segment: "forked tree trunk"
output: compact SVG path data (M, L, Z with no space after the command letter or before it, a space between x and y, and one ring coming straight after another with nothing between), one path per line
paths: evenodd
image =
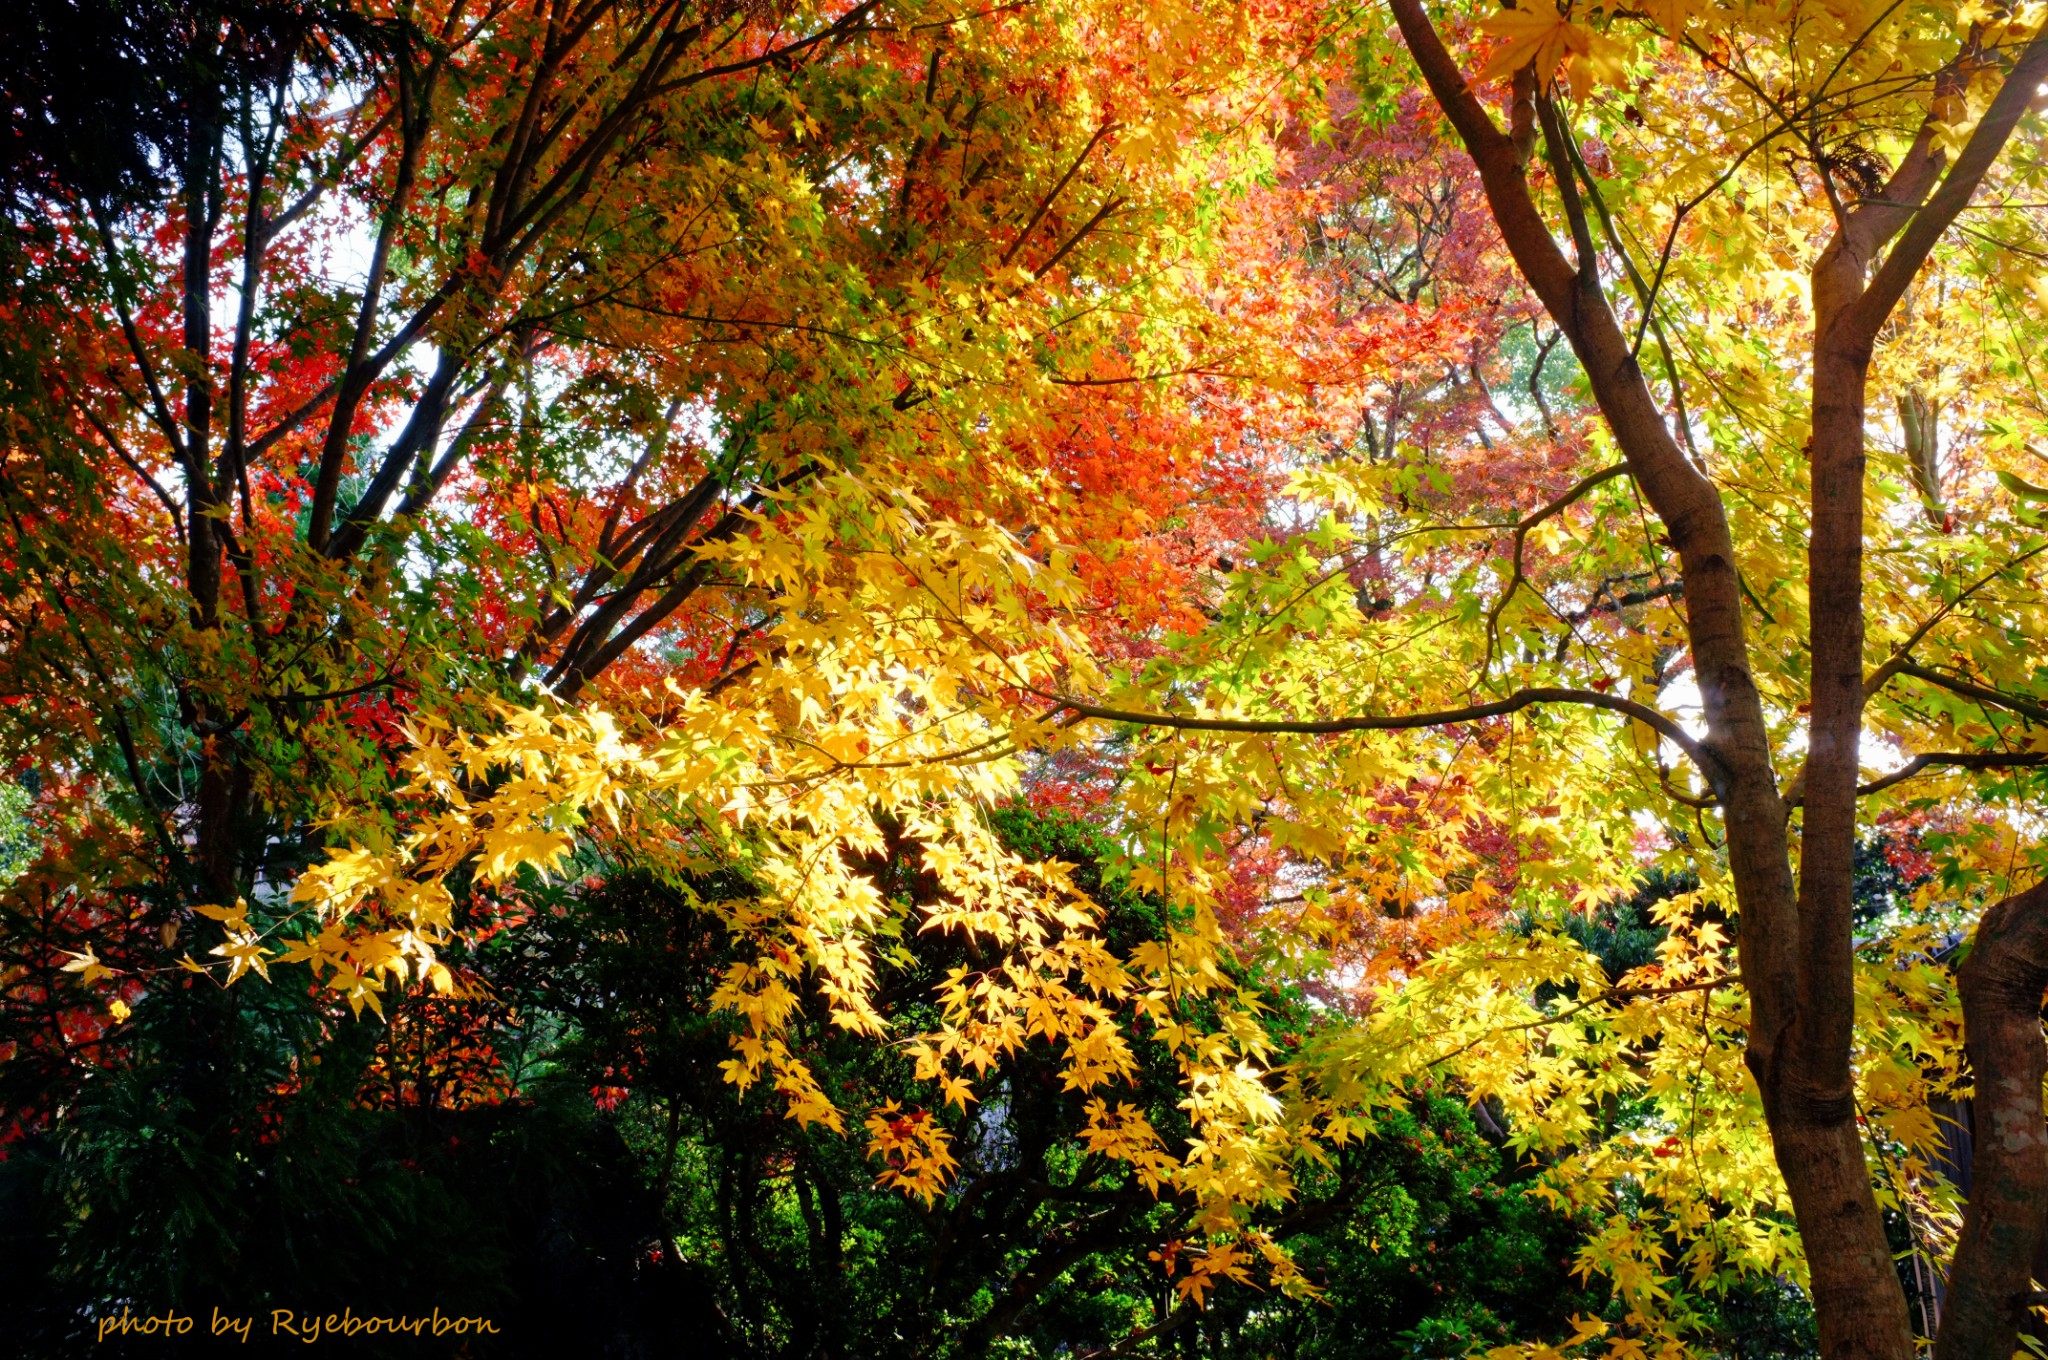
M1850 1057L1854 1016L1851 910L1861 712L1873 678L1863 674L1862 547L1866 377L1876 337L1914 274L1994 162L2048 69L2048 36L2030 43L1951 168L1938 148L1933 113L1882 193L1844 212L1814 271L1813 508L1809 553L1813 703L1807 767L1781 791L1749 655L1732 536L1717 487L1683 455L1600 283L1599 256L1575 180L1577 157L1559 111L1546 97L1514 101L1515 127L1504 133L1468 86L1417 0L1389 0L1430 91L1479 167L1490 210L1518 267L1578 356L1605 421L1680 556L1688 631L1708 734L1705 773L1723 813L1740 916L1739 957L1752 1014L1747 1053L1808 1258L1822 1353L1831 1360L1912 1360L1916 1343L1857 1129ZM1970 1054L1982 1091L1998 1102L1998 1162L1983 1161L1951 1279L1939 1360L2003 1360L2011 1354L2048 1181L2048 1150L2041 1141L2041 991L2048 978L2048 927L2038 888L1987 914L1964 990ZM1533 195L1526 169L1539 116L1576 262L1566 259ZM1791 806L1805 806L1797 886L1791 873Z

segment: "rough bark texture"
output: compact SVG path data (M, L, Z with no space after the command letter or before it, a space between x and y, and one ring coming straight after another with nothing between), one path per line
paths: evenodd
M2044 991L2048 991L2048 882L2001 902L1985 915L1959 976L1970 1061L1975 1078L1974 1121L1976 1135L1965 1223L1952 1266L1934 1360L1966 1360L2013 1355L2025 1316L2029 1281L2048 1209L2048 1125L2044 1125L2042 1085L2048 1061L2041 1016Z

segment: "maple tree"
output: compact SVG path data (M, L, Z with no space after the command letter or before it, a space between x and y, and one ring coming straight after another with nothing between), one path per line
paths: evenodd
M482 831L485 886L558 862L579 812L614 800L604 776L649 767L606 718L512 716L452 783L422 734L497 724L501 701L610 685L633 733L690 714L681 777L742 789L756 769L769 811L722 846L790 897L732 924L761 949L724 998L759 1019L728 1066L741 1086L766 1076L804 1121L842 1122L780 1035L799 978L818 968L847 1025L877 1033L860 933L891 915L845 862L812 879L808 855L872 835L877 771L840 779L855 748L949 755L955 730L921 732L918 710L987 668L961 633L936 636L897 609L907 573L1006 596L1034 569L1001 527L1040 515L1056 479L1060 514L1097 513L1126 488L1174 506L1182 488L1239 516L1260 475L1217 479L1196 459L1123 467L1078 427L1128 418L1092 393L1205 374L1204 224L1259 152L1206 139L1245 120L1316 32L1312 12L1208 17L1080 5L1049 16L863 5L728 8L597 3L573 6L37 5L19 13L8 81L8 319L31 342L9 355L5 551L9 759L43 773L41 858L7 895L8 1104L21 1129L47 1128L98 1072L127 1062L171 1067L177 1106L204 1126L193 1165L232 1165L268 1082L297 1075L242 1067L251 1030L318 1046L338 1007L380 1015L392 985L452 996L463 984L436 956L476 885L381 876L376 851L449 837L436 871L457 870ZM956 865L962 926L989 927L1000 902L1030 947L1007 988L955 1008L1013 1046L1028 1032L1076 1038L1099 1074L1127 1068L1129 1051L1066 967L1122 987L1123 965L1072 931L1091 909L1068 892L1033 900L968 807L933 812L910 789L892 806ZM395 1106L491 1096L492 1056L429 1021L431 1000L396 1014L365 1101ZM930 1113L866 1121L904 1185L930 1198L951 1160ZM1160 558L1155 581L1186 573L1207 540L1113 532L1105 517L1094 532ZM1105 1104L1093 1135L1163 1169L1147 1122ZM1268 1099L1214 1051L1203 1054L1220 1120ZM220 984L270 979L280 953L322 984L305 1001ZM412 781L485 810L438 823L403 796ZM1009 775L961 764L955 790L982 804ZM330 830L369 842L303 880ZM350 911L366 884L393 890L390 913ZM527 771L507 784L483 767L502 752ZM856 652L800 674L842 633ZM721 848L671 836L658 858ZM935 1064L984 1051L956 1033ZM893 679L921 665L930 689L904 693ZM1247 1011L1227 1043L1257 1048ZM907 561L871 555L922 539Z
M1111 1350L1133 1332L1169 1348L1196 1334L1201 1354L1261 1354L1285 1320L1249 1317L1260 1296L1202 1307L1174 1295L1159 1264L1184 1250L1195 1204L1146 1192L1129 1167L1084 1148L1087 1098L1063 1084L1058 1055L1040 1047L1004 1055L982 1081L983 1103L941 1111L960 1161L958 1190L931 1208L877 1184L859 1143L789 1121L761 1091L737 1100L717 1072L735 1022L710 1000L734 942L705 914L680 910L672 888L629 872L580 893L569 915L539 922L540 948L522 968L493 974L501 987L577 1016L574 1068L615 1087L626 1126L680 1199L666 1261L701 1280L728 1353L986 1354L1019 1337L1038 1349ZM1304 1329L1370 1336L1373 1290L1394 1298L1398 1328L1508 1335L1493 1310L1554 1327L1572 1223L1500 1167L1453 1097L1437 1096L1391 1117L1372 1139L1353 1144L1269 1217L1296 1253L1321 1247L1342 1259L1346 1237L1363 1231L1387 1243L1358 1262L1334 1301L1310 1308ZM995 818L1013 849L1072 862L1104 911L1110 945L1128 949L1160 932L1159 904L1126 896L1102 878L1098 858L1112 849L1083 823L1009 808ZM918 1084L901 1055L830 1026L814 996L793 1040L843 1103L916 1103ZM966 937L906 932L882 972L879 1005L913 1027L930 1024L934 986L977 945ZM1140 1040L1136 1082L1126 1092L1163 1131L1182 1124L1176 1067L1162 1047ZM1446 1252L1496 1251L1522 1268L1497 1279L1426 1255L1418 1238L1432 1231ZM1284 1048L1314 1025L1312 1013L1280 997L1265 1023ZM928 889L906 840L880 875L915 899ZM745 894L748 885L732 877L690 885L703 895Z
M1805 590L1781 590L1787 632L1805 614L1804 757L1781 786L1768 714L1788 696L1767 692L1745 632L1741 555L1711 469L1700 471L1652 388L1602 287L1595 216L1622 253L1631 239L1580 198L1600 196L1554 94L1554 59L1565 56L1582 102L1604 63L1620 68L1626 49L1560 15L1534 43L1525 27L1495 61L1521 83L1506 132L1473 97L1417 3L1395 0L1394 14L1432 92L1478 163L1509 249L1578 354L1628 472L1669 532L1684 593L1684 629L1701 695L1707 738L1691 752L1725 823L1744 986L1751 1007L1746 1053L1804 1238L1829 1247L1808 1256L1824 1354L1910 1355L1913 1337L1882 1229L1858 1120L1852 1055L1856 1017L1850 881L1860 799L1925 768L2015 770L2040 759L1993 736L1996 710L2026 714L2036 677L2023 651L2018 669L1961 653L1975 679L1927 667L1914 653L1979 628L2027 628L2031 516L2009 511L1978 528L1987 577L2013 592L2006 608L1981 612L1941 537L1876 536L1920 567L1865 599L1867 394L1881 340L1912 351L1912 319L1888 328L1942 240L1982 188L2011 200L2034 172L2024 155L1997 176L2005 145L2048 77L2048 41L2037 14L1863 7L1800 26L1771 11L1723 15L1665 6L1648 24L1707 95L1699 104L1659 106L1641 147L1684 136L1702 104L1734 145L1717 171L1696 163L1630 185L1629 206L1665 203L1662 259L1628 269L1669 278L1690 205L1716 190L1771 192L1792 266L1809 270L1808 307L1781 322L1808 327L1810 401L1789 423L1803 424L1808 501ZM1934 1344L1937 1356L1997 1354L2014 1346L2035 1241L2048 1210L2048 1149L2041 1110L2044 893L2032 887L1988 905L1958 978L1983 1142ZM1888 687L1905 676L1981 703L1986 745L1948 750L1943 730ZM1575 257L1566 259L1529 189L1527 137L1539 122ZM1891 776L1866 782L1861 772L1867 707L1907 762ZM1924 421L1906 420L1908 452L1920 425L1917 467L1933 458ZM1640 334L1662 303L1653 283L1642 292ZM1653 240L1655 217L1637 218L1634 240ZM1901 396L1902 412L1927 399L1917 384ZM2011 869L1977 889L1995 900ZM1709 349L1694 362L1711 376L1720 357Z
M717 955L692 971L721 1082L702 1108L776 1110L775 1147L830 1147L930 1216L957 1208L981 1117L1026 1068L1060 1085L1058 1133L1122 1192L1120 1230L1172 1221L1157 1260L1182 1337L1233 1281L1316 1292L1281 1224L1443 1090L1533 1173L1522 1193L1585 1229L1572 1265L1608 1302L1523 1348L1678 1354L1719 1334L1721 1305L1781 1274L1807 1281L1827 1355L2007 1354L2048 1198L2040 1086L2048 890L2037 887L2042 518L2036 461L2042 12L2023 6L1709 4L1199 8L1083 3L962 14L928 5L212 6L34 8L10 83L9 250L4 554L8 757L45 775L34 814L45 853L6 894L9 1114L34 1127L102 1071L179 1032L191 1106L281 1112L342 1024L379 1022L345 1098L386 1113L495 1108L522 1088L478 971L483 939L528 930L539 884L596 856L662 879ZM1115 835L1110 877L1160 909L1141 935L1118 927L1106 886L1007 842L992 811L1020 799L1080 809ZM677 1083L633 1029L594 1074L601 1104ZM1656 874L1638 951L1617 965L1589 925ZM1979 1138L1965 1198L1936 1104L1968 1097ZM136 110L87 87L62 37L84 33ZM1881 907L1857 907L1859 853L1911 868ZM1313 1033L1278 1039L1269 988L1315 997ZM234 1071L246 1028L289 1036L261 1081ZM1907 1301L1896 1232L1943 1280ZM845 1055L895 1050L907 1069L870 1082ZM248 1129L224 1119L202 1148L220 1166Z
M1988 7L1663 5L1612 17L1543 6L1455 15L1498 41L1476 79L1499 79L1505 114L1496 120L1419 2L1395 0L1392 18L1431 98L1475 162L1505 247L1579 360L1609 460L1530 508L1477 525L1417 514L1419 467L1316 469L1301 485L1339 514L1244 590L1241 625L1159 676L1132 676L1104 701L1059 697L1067 712L1219 737L1191 742L1175 768L1183 787L1197 751L1208 819L1288 818L1274 827L1369 899L1416 877L1425 896L1460 869L1478 894L1469 846L1418 856L1415 840L1347 832L1344 786L1396 778L1428 789L1439 820L1506 824L1517 841L1516 896L1596 897L1617 881L1642 824L1686 828L1666 852L1694 861L1734 915L1732 952L1715 918L1692 915L1692 940L1550 1033L1551 1053L1520 1055L1519 1092L1568 1090L1540 1068L1563 1057L1599 1082L1634 1040L1655 1031L1654 1071L1694 1008L1696 1084L1719 1063L1724 1096L1758 1104L1802 1239L1826 1355L1910 1355L1915 1339L1878 1202L1925 1193L1941 1134L1926 1109L1928 1067L1974 1085L1978 1154L1931 1336L1937 1355L2003 1355L2014 1347L2048 1190L2040 1090L2043 890L2029 886L2040 591L2027 429L2039 412L2021 350L2039 322L2029 293L2040 88L2048 61L2039 12ZM1734 1142L1722 1142L1690 1187L1646 1157L1616 1169L1670 1207L1696 1282L1728 1261L1772 1259L1764 1221L1729 1228L1772 1194ZM1945 925L1904 923L1874 939L1851 928L1858 828L1902 816L1938 830ZM1446 586L1410 574L1411 597L1383 624L1330 587L1348 557L1385 550L1394 510L1401 532L1437 545L1497 534ZM1504 1023L1545 1025L1451 949L1438 951L1382 1015L1446 985L1463 1007L1510 1001L1511 1011L1450 1028L1454 1056L1496 1043ZM1634 1324L1679 1345L1663 1249L1635 1231L1613 1241L1607 1265L1639 1302ZM1894 472L1866 460L1871 383L1898 393ZM1290 736L1465 729L1455 740L1366 738L1305 749ZM1696 1110L1672 1110L1664 1155L1699 1155ZM1930 963L1945 928L1970 940L1955 977ZM1629 720L1617 747L1588 719L1601 709ZM1693 689L1703 729L1687 730L1669 708ZM1704 1192L1733 1219L1700 1220L1684 1199ZM1179 714L1156 705L1168 685L1196 699Z
M1057 25L862 5L747 12L601 4L434 9L53 5L25 10L10 98L23 133L10 169L10 321L34 342L11 355L7 653L11 759L61 773L59 849L19 898L41 903L31 968L91 955L93 932L191 933L207 913L229 926L231 971L252 965L237 900L302 868L317 819L386 790L408 712L488 720L487 695L573 694L610 669L622 684L669 674L700 685L746 668L768 607L705 553L837 474L952 494L1023 501L1039 468L986 459L1071 385L1122 381L1173 341L1173 304L1155 285L1188 250L1182 221L1206 193L1176 147L1233 97L1203 84L1234 55L1287 37L1264 29L1212 43L1206 26L1082 8ZM139 107L108 111L94 61ZM70 139L72 123L110 123L103 145ZM1101 301L1161 295L1141 316Z

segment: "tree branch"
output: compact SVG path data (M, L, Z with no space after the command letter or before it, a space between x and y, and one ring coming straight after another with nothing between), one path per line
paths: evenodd
M1040 201L1025 226L999 260L998 267L1006 267L1030 237L1052 205L1082 167L1097 146L1120 126L1115 121L1106 121L1095 133L1050 192Z
M1901 661L1892 667L1894 671L1992 706L2000 707L2038 722L2048 723L2048 707L2043 705L1956 677L1948 676L1907 661Z
M1133 1332L1113 1344L1083 1353L1076 1360L1112 1360L1134 1354L1136 1348L1145 1342L1177 1331L1200 1314L1200 1308L1190 1300L1184 1300L1160 1322Z
M1931 250L1973 196L2048 75L2048 29L2030 40L1938 188L1911 218L1856 303L1841 320L1850 330L1848 338L1871 344Z
M1627 464L1623 463L1589 474L1559 496L1514 524L1511 575L1508 583L1488 613L1486 622L1487 648L1480 668L1482 676L1488 670L1494 653L1500 615L1526 580L1523 561L1526 537L1531 530L1560 513L1592 489L1628 472Z
M1939 623L1979 591L2019 565L2048 550L2048 542L2043 542L1980 577L1933 613L1893 650L1892 656L1865 680L1865 697L1875 695L1894 674L1900 673L1911 664L1910 653Z
M1121 197L1112 197L1043 262L1033 270L1034 275L1042 276L1060 262L1104 221L1120 208L1127 200Z
M1061 694L1035 690L1030 691L1066 710L1100 720L1186 731L1321 735L1369 731L1411 730L1458 725L1511 714L1536 704L1568 703L1615 712L1646 724L1684 751L1716 785L1725 780L1727 772L1720 758L1668 716L1633 700L1596 691L1557 687L1524 688L1500 700L1448 710L1398 715L1364 715L1318 720L1267 720L1204 718L1106 707Z
M2048 753L2034 752L1930 753L1916 756L1900 769L1857 789L1858 797L1870 796L1910 779L1929 768L1994 769L2048 766Z
M2048 883L2040 883L1993 906L1980 922L1969 954L1958 971L1969 1062L1975 1077L1976 1140L1971 1192L1949 1276L1949 1292L1933 1354L1935 1360L1964 1360L2013 1354L2026 1303L2032 1264L2048 1204L2048 1133L2044 1133L2042 1087L2047 1061L2040 1011L2048 980Z

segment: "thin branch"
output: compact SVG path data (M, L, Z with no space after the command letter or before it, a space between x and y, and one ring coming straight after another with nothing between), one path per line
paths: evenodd
M1050 192L1040 201L1024 228L999 260L999 267L1007 267L1036 229L1040 222L1098 145L1119 127L1113 120L1104 123L1095 133Z
M1857 792L1859 797L1872 795L1910 779L1930 768L1951 768L1982 770L2048 766L2048 753L2038 752L1991 753L1930 753L1916 756L1900 769L1870 783L1859 786Z
M1525 581L1524 554L1526 537L1531 530L1560 513L1595 487L1628 472L1626 463L1611 466L1584 477L1561 495L1514 524L1512 559L1512 572L1509 582L1487 615L1487 649L1480 668L1482 676L1489 670L1497 639L1498 619Z
M1670 389L1679 432L1696 464L1702 462L1692 435L1682 385L1666 333L1656 313L1656 303L1668 260L1669 242L1665 258L1660 259L1656 282L1646 282L1624 242L1611 212L1574 139L1566 137L1563 149L1592 203L1607 238L1637 296L1643 313L1629 351L1631 359L1638 357L1646 333L1655 337Z
M1683 598L1683 582L1670 582L1656 586L1617 594L1607 593L1605 600L1596 595L1594 603L1563 617L1572 623L1582 623L1596 614L1617 613L1624 608L1665 599Z
M1187 731L1317 735L1330 735L1354 732L1408 730L1458 725L1510 714L1537 704L1568 703L1611 711L1644 723L1684 751L1714 783L1727 774L1719 758L1667 715L1633 700L1596 691L1557 687L1537 687L1518 691L1503 699L1454 709L1400 715L1361 715L1319 720L1259 720L1191 717L1101 706L1070 696L1038 690L1030 691L1067 710L1100 720Z
M2048 723L2048 706L1923 667L1909 661L1900 661L1894 668L1896 672L1951 691L1957 694L2016 713L2038 722Z
M1116 1342L1081 1354L1076 1360L1114 1360L1134 1354L1136 1348L1145 1342L1176 1331L1200 1315L1201 1309L1191 1301L1185 1299L1162 1321L1133 1332Z
M1034 275L1042 276L1053 268L1105 220L1122 206L1127 200L1121 197L1112 197L1085 223L1074 233L1046 260L1033 270Z
M1680 995L1697 992L1710 992L1725 986L1739 984L1744 980L1739 972L1695 982L1662 987L1619 987L1609 988L1592 997L1574 1004L1559 1012L1530 1021L1493 1029L1432 1061L1425 1066L1439 1066L1500 1035L1536 1029L1561 1023L1611 1001Z
M2048 550L2048 542L2043 542L1982 576L1951 599L1920 625L1865 682L1865 697L1873 695L1894 675L1902 672L1911 665L1910 656L1913 649L1944 619L1981 589L2002 577L2015 567Z
M73 397L72 405L101 436L123 464L127 466L154 494L167 510L173 527L181 542L185 536L185 527L180 509L169 493L126 447L109 426L82 400Z

